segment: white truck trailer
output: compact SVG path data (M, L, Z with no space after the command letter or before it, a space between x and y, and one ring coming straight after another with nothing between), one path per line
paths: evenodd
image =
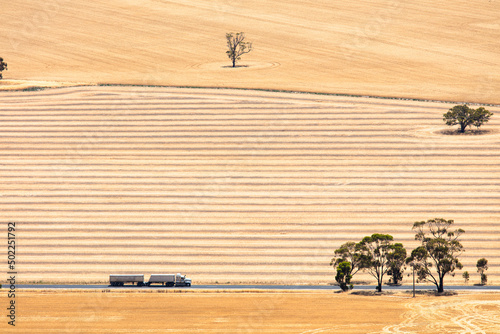
M110 285L113 286L123 286L127 283L132 283L130 284L134 285L134 283L138 286L143 286L145 285L144 280L144 275L142 274L111 274L109 280L110 278Z
M159 284L164 285L168 287L179 286L187 286L187 287L191 286L191 280L190 278L186 278L186 276L179 273L175 274L151 274L149 281L145 285L151 286L151 284Z

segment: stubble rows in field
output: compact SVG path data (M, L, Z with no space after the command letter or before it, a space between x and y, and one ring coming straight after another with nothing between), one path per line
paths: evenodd
M20 280L25 281L105 281L110 273L152 273L181 272L189 274L196 283L231 282L326 283L334 281L332 268L328 266L333 250L346 241L356 241L372 233L389 233L410 249L416 246L411 228L414 221L438 217L455 219L457 226L467 230L462 239L467 251L462 256L465 269L474 274L477 259L484 256L490 260L489 283L498 283L500 252L500 193L499 121L495 118L485 127L491 131L479 136L451 136L442 134L442 113L453 105L444 103L253 91L135 87L81 87L29 92L3 92L0 96L0 172L2 220L18 222ZM367 275L357 275L356 280L370 281ZM459 274L448 281L461 282ZM480 279L472 274L473 283Z

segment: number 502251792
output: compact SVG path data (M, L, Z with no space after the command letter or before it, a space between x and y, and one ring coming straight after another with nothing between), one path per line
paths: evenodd
M15 263L16 257L15 247L16 245L16 236L15 232L16 230L15 223L8 223L8 233L7 237L8 251L8 260L9 270L13 271L15 270L16 262Z

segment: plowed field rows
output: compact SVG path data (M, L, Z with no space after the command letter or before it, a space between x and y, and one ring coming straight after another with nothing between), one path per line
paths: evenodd
M484 128L490 132L474 136L443 135L442 113L453 105L444 103L253 91L132 87L79 87L30 92L1 92L0 97L0 201L2 222L17 222L19 280L25 281L106 281L109 273L187 273L195 282L233 282L324 283L333 281L333 270L328 264L335 248L347 241L356 241L372 233L389 233L410 249L416 246L411 229L413 222L438 217L454 219L457 226L466 230L463 240L466 250L462 258L474 284L479 280L474 268L478 258L485 257L490 261L489 282L498 284L500 276L500 120L497 116ZM494 113L500 113L499 107L487 107ZM369 280L368 276L358 275L356 280ZM460 275L447 281L461 282Z

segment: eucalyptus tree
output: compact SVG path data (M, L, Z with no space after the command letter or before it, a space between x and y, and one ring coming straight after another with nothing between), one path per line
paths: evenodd
M454 275L455 269L461 269L464 267L459 260L459 256L464 252L464 248L458 239L465 231L461 229L457 229L453 230L454 221L441 218L437 218L426 221L415 222L412 229L416 232L415 239L421 242L420 246L413 250L409 258L406 259L406 263L411 265L416 271L419 281L426 281L435 284L439 293L444 292L444 278L447 274Z

